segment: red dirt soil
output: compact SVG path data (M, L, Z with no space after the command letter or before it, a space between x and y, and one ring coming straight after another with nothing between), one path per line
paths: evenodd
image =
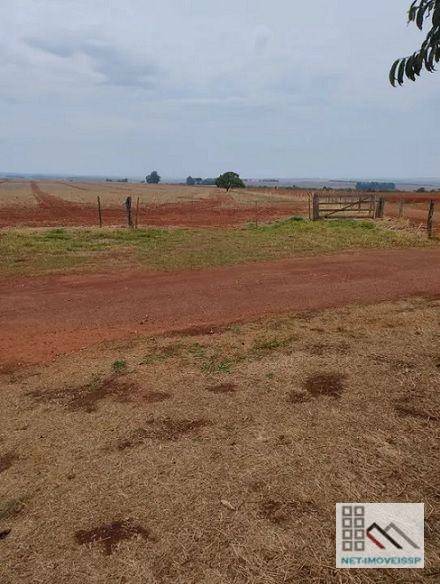
M176 203L150 204L140 203L138 221L140 226L220 227L237 226L257 219L262 222L304 213L308 209L307 202L297 201L286 201L286 203L244 204L238 204L231 195L219 193L210 198ZM38 182L30 181L30 189L37 202L36 207L14 205L0 207L0 227L43 227L82 226L89 227L98 225L98 215L97 206L70 202L40 189ZM121 195L121 206L103 207L103 225L114 226L125 226L127 222L123 203L125 198Z
M237 322L255 319L268 315L337 307L353 303L371 303L413 296L440 296L440 249L407 249L400 250L356 251L316 257L307 257L195 271L183 271L171 273L147 272L44 277L7 280L0 283L0 365L50 361L59 354L75 351L102 341L128 338L135 335L168 334L182 332L205 333Z

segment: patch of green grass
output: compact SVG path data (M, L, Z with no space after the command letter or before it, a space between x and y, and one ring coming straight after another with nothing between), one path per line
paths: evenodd
M68 232L67 233L65 229L58 228L60 229L54 229L50 230L43 234L43 236L42 236L44 240L61 240L65 241L70 239Z
M193 357L198 358L204 358L206 354L206 347L205 347L197 342L192 344L187 347L187 350Z
M235 324L234 324L229 327L229 329L230 331L235 334L239 334L241 331L241 327L239 325Z
M120 373L126 370L127 368L127 364L125 360L121 359L114 361L112 365L112 368L115 373Z
M258 334L254 337L251 344L245 343L241 327L228 331L233 335L227 343L217 344L213 338L207 339L206 344L199 342L188 343L181 340L161 345L156 339L150 339L146 342L150 345L147 355L139 362L139 365L152 366L170 359L177 359L181 366L190 366L200 370L204 375L214 375L231 374L240 364L267 357L286 348L297 338L296 334L280 330L276 337L269 334L263 336Z
M8 230L0 234L0 275L19 275L63 272L81 269L89 271L136 267L143 267L160 270L192 269L290 257L296 254L316 254L356 248L376 248L438 245L435 241L429 241L421 234L407 230L400 231L388 229L382 224L369 221L339 220L311 222L295 217L286 220L258 226L252 225L238 229L68 229L32 230Z
M203 362L201 367L201 371L206 374L230 374L232 370L233 362L230 358L220 358L213 356L207 361Z
M254 342L254 344L252 348L252 352L262 354L269 353L275 350L280 349L289 345L295 337L293 336L287 336L289 337L281 338L276 337L274 338L257 338Z

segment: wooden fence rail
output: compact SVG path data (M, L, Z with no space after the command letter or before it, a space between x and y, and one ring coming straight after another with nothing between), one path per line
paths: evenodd
M386 200L385 197L374 195L352 194L342 195L313 193L309 201L309 218L314 221L325 219L379 219L384 217L385 213ZM426 226L428 237L432 238L434 230L433 225L436 201L431 200L429 206ZM399 200L398 215L399 219L404 216L404 211L405 199Z

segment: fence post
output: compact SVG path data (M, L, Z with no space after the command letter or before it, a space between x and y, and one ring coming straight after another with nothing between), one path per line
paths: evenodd
M319 194L315 193L313 193L312 213L312 221L316 221L320 219L319 206Z
M385 203L385 199L384 197L380 197L377 206L376 217L379 218L383 218L384 216Z
M133 224L131 211L132 207L132 200L131 196L128 196L126 199L125 204L127 215L127 219L129 228L133 228Z
M404 214L404 199L400 199L399 206L399 215L398 213L399 218L403 218Z
M136 206L135 223L135 227L137 230L138 226L138 221L139 209L139 205L140 199L138 195L137 200Z
M375 219L375 209L376 205L375 198L372 194L372 196L370 196L369 207L369 217Z
M99 227L102 228L102 214L101 205L100 196L97 196L98 211L99 223Z
M434 214L435 204L434 200L430 200L430 202L427 221L427 227L428 237L432 239L433 233L433 218Z

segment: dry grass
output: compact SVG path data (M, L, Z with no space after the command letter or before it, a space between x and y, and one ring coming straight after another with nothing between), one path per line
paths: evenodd
M0 457L5 460L0 479L0 581L9 583L184 584L190 583L235 584L418 582L438 582L440 533L439 421L440 403L440 301L416 300L271 319L201 336L137 339L128 343L112 343L56 360L48 366L6 371L1 378ZM426 506L426 544L427 566L426 570L335 570L334 529L335 502L348 501L424 502ZM115 369L114 362L126 364Z

